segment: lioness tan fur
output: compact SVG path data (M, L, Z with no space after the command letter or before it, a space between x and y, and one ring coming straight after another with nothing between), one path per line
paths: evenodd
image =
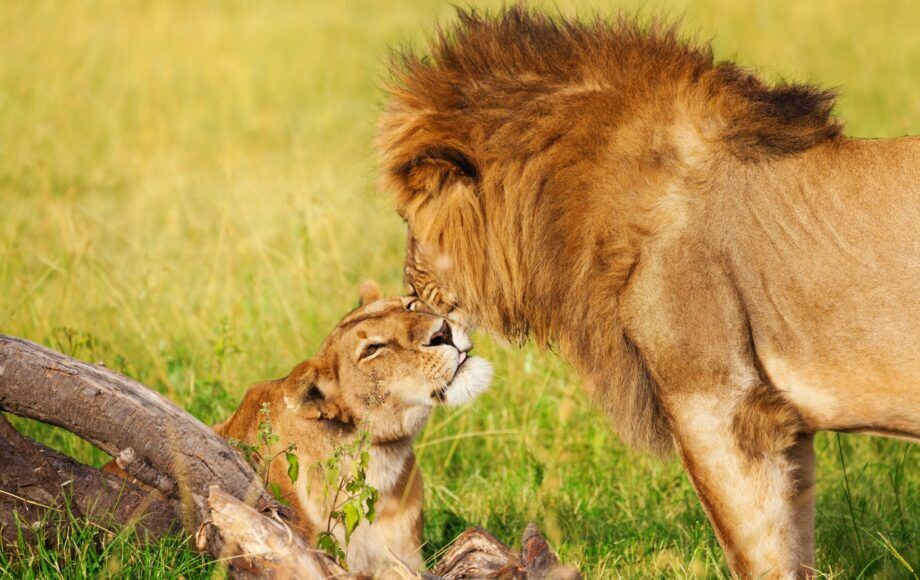
M309 473L292 484L286 473L286 461L276 459L270 467L269 480L277 483L296 514L296 525L311 542L326 526L330 503L324 496L322 479L309 472L309 467L331 456L335 448L357 438L360 429L369 432L371 443L367 482L379 491L374 523L361 522L351 538L346 557L351 571L373 571L390 551L415 569L422 565L421 547L423 484L412 449L412 441L424 426L433 407L441 403L460 404L469 401L488 386L492 369L484 359L467 356L472 344L462 328L428 311L414 311L416 300L405 298L379 299L373 291L364 297L364 304L344 318L322 344L315 356L297 366L286 378L257 384L249 389L238 409L227 421L214 427L220 435L255 444L262 403L269 404L271 424L281 446L294 442L301 469ZM341 546L345 546L341 524L335 530Z
M434 39L427 59L406 53L396 60L378 136L384 186L395 194L398 210L408 223L407 287L440 312L460 317L517 341L531 337L565 355L625 441L660 452L676 448L735 573L742 576L789 577L810 575L813 561L814 475L812 436L818 430L866 432L919 439L920 420L920 139L864 140L844 137L841 123L832 116L833 93L802 84L768 85L734 63L715 63L710 48L681 42L671 27L555 19L516 6L491 17L461 10L458 25Z

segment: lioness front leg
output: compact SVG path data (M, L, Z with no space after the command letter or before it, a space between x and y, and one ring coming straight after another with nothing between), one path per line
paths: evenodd
M777 424L744 420L752 417L744 412L749 400L735 391L731 397L708 392L688 394L668 406L675 443L686 471L714 528L732 570L743 578L799 578L812 576L813 557L814 465L811 433L782 433L792 426L781 421Z

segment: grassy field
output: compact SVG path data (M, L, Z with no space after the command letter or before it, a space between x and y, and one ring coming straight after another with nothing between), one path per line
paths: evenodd
M359 281L373 277L389 292L400 292L404 231L387 198L374 190L373 125L379 110L384 59L390 47L418 45L435 23L451 19L449 2L426 0L222 2L100 1L58 2L4 0L0 2L0 332L18 335L124 372L161 391L208 423L228 416L249 383L282 375L309 355L342 314L355 305ZM496 386L471 408L436 413L417 446L427 484L426 554L432 555L467 525L483 525L513 544L528 521L536 520L566 560L583 568L588 577L723 577L728 574L713 534L677 461L656 461L623 449L585 399L576 376L557 357L528 348L508 351L480 336L478 349L496 362ZM771 79L788 78L844 87L838 109L853 135L883 137L920 132L920 38L916 0L823 0L746 3L734 0L611 2L559 2L563 11L614 13L619 8L683 18L687 32L713 40L718 54L760 69ZM818 436L818 569L832 577L912 577L920 568L920 475L917 448L899 442L831 434ZM79 525L64 536L61 550L16 563L0 555L0 576L92 577L115 574L136 577L208 577L215 567L190 551L182 538L146 548ZM108 457L84 442L45 426L18 422L29 434L85 461L100 465Z

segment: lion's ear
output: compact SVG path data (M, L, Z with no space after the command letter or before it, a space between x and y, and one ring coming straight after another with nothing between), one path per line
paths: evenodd
M285 396L289 408L294 408L300 417L307 420L332 420L347 423L352 423L352 417L340 400L339 391L334 382L324 377L317 362L313 360L308 360L295 368L289 379L291 393Z
M360 306L366 305L381 299L381 292L378 284L372 280L365 280L360 286L359 290L360 292Z
M327 404L327 398L325 393L320 389L316 382L302 385L298 394L299 414L303 419L319 419L323 418L325 408Z
M463 183L469 186L478 181L479 171L476 164L470 156L457 148L448 146L428 147L398 170L407 189L413 192L423 192L429 195L436 195L447 188L458 183Z

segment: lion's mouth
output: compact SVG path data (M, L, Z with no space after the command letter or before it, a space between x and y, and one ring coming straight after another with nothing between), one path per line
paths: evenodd
M459 357L459 361L456 367L452 378L446 385L432 392L432 398L436 399L439 403L445 403L446 401L447 393L460 373L464 366L470 358L467 352L460 352Z

